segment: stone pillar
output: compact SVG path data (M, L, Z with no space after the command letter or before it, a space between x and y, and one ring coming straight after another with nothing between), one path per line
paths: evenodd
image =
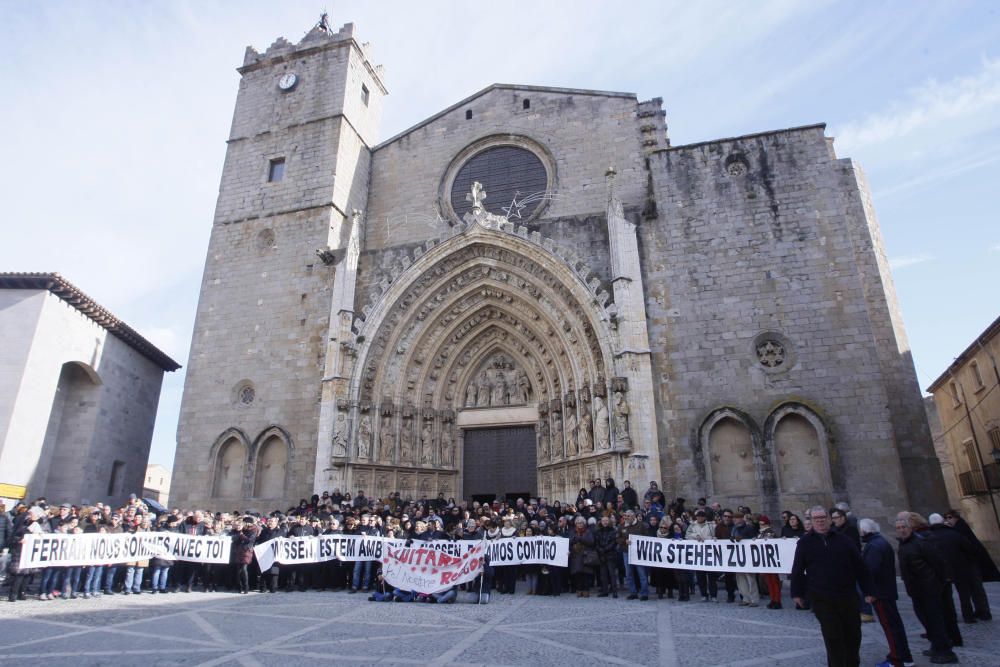
M324 374L322 382L320 412L314 483L314 492L318 493L327 488L329 481L326 462L331 458L331 447L335 437L335 409L336 401L347 396L354 351L354 336L352 331L357 269L360 245L361 211L354 209L350 221L342 219L330 227L329 246L318 253L325 264L336 264L333 286Z
M641 273L635 224L626 219L621 201L616 196L614 187L616 172L612 167L606 174L608 195L607 215L612 274L611 279L617 315L617 346L614 363L615 377L607 409L611 418L612 442L618 452L629 452L630 470L645 471L645 476L640 479L632 479L633 484L645 484L650 474L659 481L660 475L659 444L655 414L653 378ZM633 466L631 457L639 457ZM623 432L617 427L623 425L627 429ZM623 391L616 391L614 387L621 387Z

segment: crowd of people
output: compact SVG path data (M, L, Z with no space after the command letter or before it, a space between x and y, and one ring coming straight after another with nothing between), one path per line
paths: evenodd
M799 537L788 594L797 609L812 610L821 625L831 665L858 665L862 622L880 621L891 649L883 665L899 666L913 662L898 610L896 576L898 571L931 644L927 653L935 663L957 662L953 647L963 645L951 590L957 590L962 621L973 623L993 618L982 582L1000 580L1000 574L981 543L955 510L925 518L909 511L900 514L895 525L899 557L874 520L854 517L846 504L782 514L779 524L748 507L726 508L702 498L692 507L681 497L669 502L654 481L642 492L610 479L593 481L569 504L542 497L505 502L458 502L453 498L405 500L397 493L376 500L335 490L301 500L297 506L267 514L247 511L215 512L173 510L155 514L133 494L124 506L49 504L44 497L8 510L0 503L0 544L7 548L6 582L9 602L27 599L30 590L40 601L86 599L98 596L206 592L342 591L367 594L369 601L454 602L457 590L431 596L392 588L382 579L379 561L330 561L293 565L276 564L262 572L255 562L254 547L275 538L326 534L373 535L412 540L475 540L544 535L569 539L568 566L539 565L485 566L482 576L462 587L486 600L491 595L515 595L520 586L527 595L620 597L645 603L652 598L736 604L747 607L784 608L781 575L654 568L628 563L628 544L633 535L692 540L759 540ZM229 564L198 563L161 557L120 564L22 569L18 566L23 538L28 532L75 533L111 533L166 531L195 535L226 535L233 541Z

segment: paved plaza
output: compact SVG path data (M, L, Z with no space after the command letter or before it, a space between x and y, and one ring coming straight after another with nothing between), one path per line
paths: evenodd
M413 664L422 665L556 666L573 664L654 665L693 667L825 665L818 625L811 613L788 609L744 608L731 604L681 603L671 600L634 601L573 597L495 596L488 605L457 604L449 605L374 603L357 594L311 592L239 595L203 593L104 597L96 600L0 602L0 663L38 666L75 665L209 666L226 665L260 666ZM966 646L956 650L963 665L986 667L1000 664L999 622L962 625ZM878 624L865 624L861 665L874 665L888 650ZM918 665L930 664L919 653L927 647L906 596L900 605ZM987 585L994 610L1000 611L1000 584Z

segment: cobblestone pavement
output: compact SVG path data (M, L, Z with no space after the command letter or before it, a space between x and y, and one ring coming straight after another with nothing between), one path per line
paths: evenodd
M401 664L438 665L655 665L692 667L826 665L818 626L811 613L788 609L744 608L736 605L654 599L647 602L573 597L495 596L489 604L426 605L369 602L360 594L310 592L238 595L228 593L113 596L92 600L0 602L0 664L47 665L194 665L293 666ZM956 650L963 665L996 667L1000 662L1000 621L962 626L966 646ZM862 665L875 665L888 649L878 624L863 626ZM919 654L927 646L905 594L900 604L918 666L930 663ZM995 612L1000 612L1000 583L986 586Z

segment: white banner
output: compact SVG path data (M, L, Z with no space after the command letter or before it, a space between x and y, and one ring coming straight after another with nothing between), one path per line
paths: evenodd
M446 590L456 585L475 579L483 570L486 541L468 541L452 543L470 547L460 557L430 548L439 543L421 542L413 542L410 547L395 545L396 539L386 546L385 555L382 559L384 580L390 585L401 590L427 594L435 593Z
M489 565L494 566L504 566L524 564L544 564L560 567L566 567L568 563L569 542L568 538L558 537L534 536L536 537L524 537L506 538L488 541L487 551Z
M144 532L140 533L91 533L75 534L53 533L29 533L25 535L19 563L19 568L57 567L103 565L146 560L159 556L185 561L228 564L232 540L230 536L196 536L166 532Z
M390 544L397 548L406 546L406 540L390 539L378 536L330 534L330 535L276 538L255 546L254 550L261 571L266 571L276 564L303 564L339 560L349 562L364 560L383 560L384 544ZM490 564L494 566L502 566L524 564L545 564L564 567L568 564L568 540L564 538L539 536L524 538L506 538L488 541L487 552ZM460 557L472 549L476 542L462 540L454 541L412 542L426 548Z
M629 564L656 567L702 571L785 574L791 572L797 541L793 538L760 539L735 542L727 540L707 540L703 542L692 540L676 540L652 537L630 536L628 553Z

